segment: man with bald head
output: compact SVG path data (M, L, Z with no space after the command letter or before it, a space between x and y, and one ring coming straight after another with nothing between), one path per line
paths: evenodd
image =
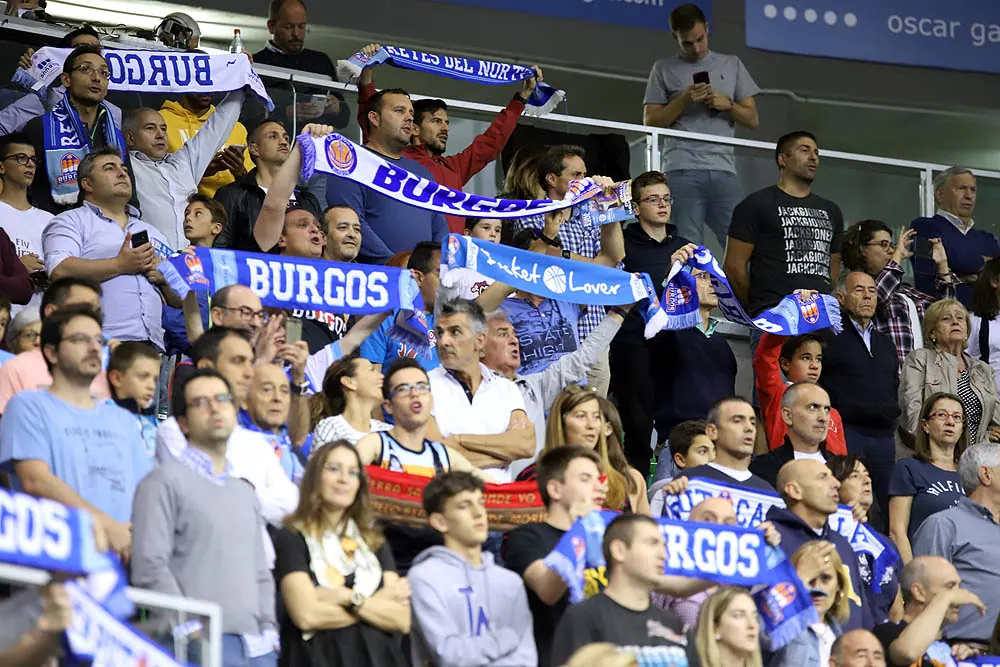
M832 406L841 414L848 452L862 459L871 474L874 494L879 507L888 508L888 491L895 460L894 434L897 419L901 412L898 400L899 368L895 346L890 337L874 328L873 319L877 305L877 289L873 278L868 273L853 271L842 275L837 282L836 295L841 307L844 331L828 338L824 351L823 372L817 382L828 391Z
M961 578L955 567L948 561L938 556L918 556L905 565L900 576L900 588L904 604L903 617L899 623L886 622L876 627L874 632L884 647L888 664L894 667L908 667L915 664L921 667L937 667L951 665L972 655L971 647L961 643L950 646L941 639L944 626L949 625L958 620L960 608L965 605L975 606L983 616L987 610L977 595L961 586Z
M834 544L849 575L850 588L847 592L850 603L851 616L844 629L870 628L874 625L870 607L860 574L857 558L848 540L829 525L828 518L837 511L840 483L825 464L812 459L801 459L788 462L780 470L777 479L777 489L787 508L772 507L766 516L781 535L781 547L790 558L801 545L813 540L825 540Z
M837 638L831 648L829 667L886 667L885 653L882 645L874 634L867 630L857 629L843 633Z
M751 471L772 485L776 485L778 473L782 466L792 460L809 459L824 463L832 456L827 450L825 444L830 424L831 406L829 396L825 390L817 384L809 382L801 382L792 385L786 389L781 402L781 417L788 428L783 445L753 460L750 466Z

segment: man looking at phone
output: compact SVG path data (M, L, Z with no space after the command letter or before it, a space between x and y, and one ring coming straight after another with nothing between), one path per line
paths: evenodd
M672 33L679 47L679 55L655 61L650 73L643 103L643 121L646 125L733 138L736 123L751 130L760 124L753 96L760 90L738 56L720 54L710 51L708 41L709 27L704 13L696 4L683 4L671 11L670 22ZM678 235L700 244L706 241L705 227L709 228L722 248L725 244L732 213L741 196L732 146L668 138L664 153L665 169L674 199L672 222L678 227Z
M101 307L104 317L103 336L123 341L145 341L163 352L162 302L180 308L182 301L167 285L156 266L170 253L165 237L154 227L139 219L139 212L128 203L132 195L132 180L116 148L108 147L90 152L82 159L78 168L78 178L83 199L82 205L54 217L43 233L45 269L53 281L66 277L86 278L102 283Z

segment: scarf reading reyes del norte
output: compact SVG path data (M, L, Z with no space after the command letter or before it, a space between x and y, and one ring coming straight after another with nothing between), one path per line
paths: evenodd
M348 59L337 62L338 80L347 81L358 78L366 66L384 63L396 67L487 85L500 85L517 82L532 78L536 75L532 68L520 65L427 53L393 46L383 46L370 58L360 51ZM539 82L526 104L525 115L542 116L555 109L565 98L565 92Z
M601 194L602 188L589 179L573 181L563 200L515 200L490 198L454 190L417 175L389 162L373 152L358 145L339 134L333 133L323 137L314 137L306 133L297 137L302 156L302 179L307 182L317 171L348 179L398 201L420 208L445 214L481 218L518 218L530 215L539 215L575 206Z
M657 300L649 274L630 273L585 262L565 259L480 240L464 235L450 234L442 246L442 264L445 269L466 268L523 291L554 300L587 305L624 305L644 301L645 337L650 338L662 329L666 320ZM450 287L454 279L445 270L441 278L443 287Z
M719 302L718 306L728 320L774 334L786 336L793 336L830 327L839 334L842 329L839 304L831 295L817 294L805 300L794 294L785 297L776 306L763 310L753 319L747 315L736 297L725 274L710 251L703 246L699 246L687 264L690 268L704 271L708 273ZM667 324L664 328L672 330L690 328L701 325L695 276L684 270L681 263L675 262L665 281L662 299L662 308L666 315Z
M709 580L718 584L750 587L765 626L765 640L771 650L777 650L819 619L808 590L802 583L787 557L780 549L767 544L761 531L749 528L659 518L658 523L665 540L666 556L664 574ZM567 585L571 602L576 603L583 599L585 569L605 566L602 545L606 526L619 514L609 511L596 511L579 520L564 534L555 548L544 560L545 565L560 575Z
M766 520L766 516L771 507L786 507L779 495L699 478L693 478L688 481L688 490L678 495L665 495L665 514L675 519L687 520L692 509L704 499L712 497L726 497L732 500L739 525L748 528L754 527ZM849 507L841 505L836 512L829 517L829 525L849 541L855 553L870 555L873 563L873 573L870 586L875 593L881 592L882 579L887 569L900 559L894 547L866 524L855 520Z
M0 523L0 562L85 578L68 581L66 587L72 606L72 625L64 635L70 656L74 664L91 664L95 667L121 667L125 665L145 665L149 667L182 667L160 648L123 620L135 612L125 593L125 579L116 557L96 551L92 519L86 511L70 508L53 501L0 490L0 512L5 517Z
M416 346L427 346L428 329L418 285L409 270L391 267L339 262L219 249L196 248L194 254L178 253L160 264L159 269L170 286L182 299L190 290L215 292L224 287L236 284L246 285L258 296L265 307L288 309L323 310L352 315L364 315L399 310L392 333L394 337Z

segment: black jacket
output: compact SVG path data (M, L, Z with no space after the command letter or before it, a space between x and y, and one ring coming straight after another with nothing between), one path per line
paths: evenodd
M783 465L794 459L794 450L786 434L783 445L763 455L755 457L750 465L750 471L765 480L775 488L778 473ZM830 460L833 456L824 447L819 450L826 461Z
M215 247L254 252L269 252L270 248L260 249L253 235L253 227L261 211L266 193L261 189L256 180L257 169L255 168L240 179L219 189L214 198L224 206L228 216L228 221L214 243ZM323 209L315 196L303 187L297 186L294 192L295 206L311 211L321 222Z
M840 412L844 426L872 436L892 435L901 410L898 403L899 372L895 346L888 336L872 328L870 354L861 335L845 311L842 334L828 335L824 351L823 370L818 382L828 392L832 406Z

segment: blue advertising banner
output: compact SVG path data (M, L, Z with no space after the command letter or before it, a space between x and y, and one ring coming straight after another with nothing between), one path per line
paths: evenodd
M669 31L669 15L673 9L689 0L436 0L440 2L562 18L583 20L606 24ZM694 0L711 22L711 0Z
M823 0L746 0L746 42L749 47L772 51L876 62L1000 74L1000 2L985 0Z

